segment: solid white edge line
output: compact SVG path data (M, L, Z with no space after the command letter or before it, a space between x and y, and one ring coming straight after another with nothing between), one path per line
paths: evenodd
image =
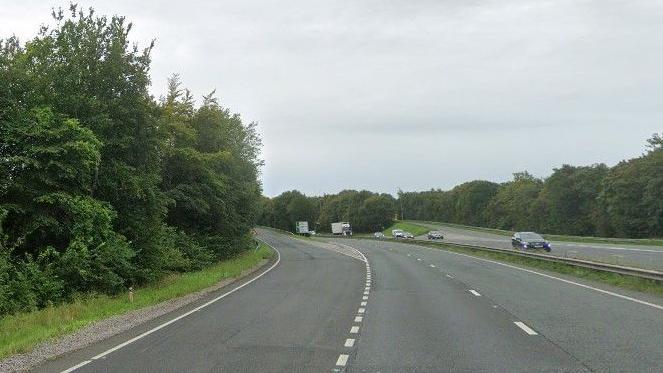
M344 347L353 347L355 342L355 339L349 338L345 341Z
M663 311L663 306L645 301L635 298L590 286L569 280L538 272L532 270L511 265L487 259L476 257L470 255L444 250L427 248L422 246L417 246L429 250L437 250L456 255L467 257L471 259L487 262L522 271L567 283L608 295L637 303L658 309Z
M62 373L67 373L72 372L92 362L91 360L86 360L68 369L61 372Z
M237 291L257 280L277 266L280 262L281 257L280 253L276 248L264 241L260 240L277 252L277 260L272 266L252 279L235 288L181 315L162 324L143 333L101 353L91 358L92 361L103 357L153 333L200 310ZM86 364L81 363L62 372L71 372Z
M513 323L529 335L538 335L538 333L522 322L518 321Z
M346 354L340 354L337 360L336 365L337 366L344 366L347 364L348 358L349 356Z

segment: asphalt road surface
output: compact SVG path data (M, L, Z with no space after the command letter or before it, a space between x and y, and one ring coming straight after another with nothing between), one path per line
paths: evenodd
M195 312L142 337L140 335L178 316L170 315L140 328L45 364L37 371L60 371L79 365L80 372L378 372L454 372L611 371L646 372L659 371L663 364L663 299L500 264L439 250L394 242L367 240L329 239L330 244L294 238L262 229L258 234L281 252L279 264L251 283Z
M623 245L551 241L552 249L551 253L541 252L546 254L558 256L576 258L647 269L663 270L663 246ZM511 248L511 241L510 237L489 233L454 227L443 226L429 223L416 222L416 224L435 230L442 231L445 242L500 248ZM424 235L415 238L425 240L428 238Z

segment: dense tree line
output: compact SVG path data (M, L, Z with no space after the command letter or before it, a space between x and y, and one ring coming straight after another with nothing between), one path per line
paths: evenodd
M366 191L344 191L336 195L326 195L322 197L308 197L297 191L286 192L272 199L263 197L259 223L293 231L295 221L302 220L313 222L319 231L329 231L331 221L350 221L356 231L374 231L390 225L395 214L405 219L436 221L513 230L534 230L546 233L616 237L663 237L663 138L655 134L648 142L647 150L642 156L621 162L612 168L602 164L587 166L563 165L545 179L536 178L527 172L514 173L513 180L501 184L480 180L463 183L448 191L437 189L419 192L399 191L397 200L386 194L377 194Z
M258 220L259 224L270 226L285 230L294 231L296 221L308 221L311 229L322 232L331 232L331 222L350 221L354 231L364 232L381 230L389 226L393 223L395 207L395 198L388 194L381 194L364 191L346 190L334 195L325 195L321 197L309 197L296 190L285 192L274 198L263 197L261 204L261 212Z
M419 192L399 192L398 201L405 219L428 220L480 226L511 230L534 230L547 233L615 237L663 237L663 142L660 135L654 135L648 142L647 152L639 157L624 161L611 168L603 164L584 166L563 165L545 179L538 179L526 172L515 173L512 181L500 184L483 181L474 181L460 185L448 191L434 190Z
M94 292L114 294L132 285L154 280L171 271L190 271L235 254L248 246L249 234L257 218L261 189L258 179L260 142L254 124L244 124L239 116L221 107L212 94L204 97L201 105L196 106L190 92L182 88L177 75L170 78L167 96L157 101L148 94L151 45L144 49L128 44L131 25L122 17L97 17L93 11L83 12L72 6L68 12L54 11L55 25L51 30L43 26L37 36L23 45L14 37L0 42L0 314L33 309L68 300L81 293Z

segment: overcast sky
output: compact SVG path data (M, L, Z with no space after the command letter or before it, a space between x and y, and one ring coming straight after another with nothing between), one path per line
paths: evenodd
M78 1L86 7L93 3L97 13L125 15L134 25L131 38L143 46L156 38L152 67L153 93L159 97L165 90L166 77L176 72L197 97L216 88L222 104L241 114L246 121L257 121L263 138L265 166L262 175L265 195L272 196L293 188L309 194L332 193L351 188L393 193L399 188L407 190L447 189L474 178L506 182L514 171L527 170L543 178L561 164L585 165L602 162L610 165L643 153L645 141L652 133L663 131L663 1L560 0L488 1L459 0L329 1L197 1L118 0L112 1ZM23 41L35 35L40 24L50 22L50 8L69 4L64 1L0 0L0 37L17 34Z

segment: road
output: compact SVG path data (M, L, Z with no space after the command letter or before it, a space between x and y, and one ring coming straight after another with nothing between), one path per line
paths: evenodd
M171 315L144 327L47 363L36 371L60 371L86 361L77 371L84 372L242 372L249 371L286 372L429 372L433 371L512 372L550 371L658 371L663 364L663 303L661 299L532 271L440 250L394 242L371 240L327 239L329 243L293 238L261 229L259 235L281 252L280 263L261 277L220 300L98 359L91 358L177 316Z
M553 250L548 254L558 256L576 258L647 269L663 270L663 247L659 246L625 245L621 245L590 243L579 243L556 241L551 241ZM476 245L499 248L511 248L511 242L510 237L467 229L438 225L430 223L416 222L416 224L432 229L440 230L444 236L444 241L454 243ZM416 239L427 240L426 235L416 237Z

